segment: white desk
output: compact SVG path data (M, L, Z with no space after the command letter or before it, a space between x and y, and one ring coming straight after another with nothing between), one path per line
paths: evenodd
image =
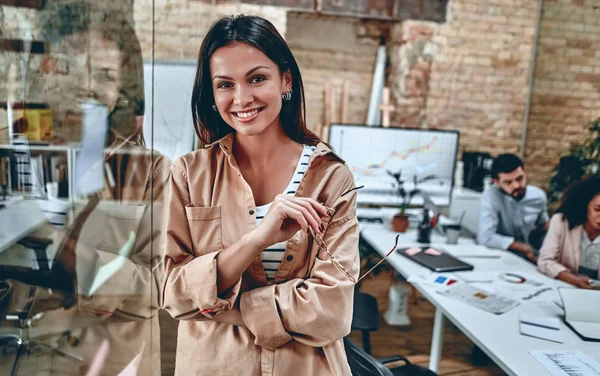
M0 253L1 253L48 221L41 211L38 203L34 200L21 200L10 203L7 207L0 209Z
M546 370L527 352L533 350L580 350L600 363L600 343L582 341L579 337L563 324L561 328L565 343L561 344L519 335L519 313L527 313L552 317L550 311L544 310L534 303L536 299L522 302L517 308L498 316L437 293L435 287L420 283L412 283L436 308L429 368L437 373L443 341L443 317L447 318L509 375L526 376L547 375ZM464 261L474 265L476 271L487 271L498 273L507 271L531 274L536 272L535 267L517 256L505 251L489 249L475 244L472 239L461 238L458 245L447 245L443 237L433 233L432 244L456 256L465 255L501 255L501 259L489 259L465 258ZM393 246L396 233L384 228L381 224L361 223L361 236L382 256ZM430 269L424 268L395 252L386 259L392 266L406 278L429 273ZM400 235L398 248L408 247L416 244L416 233L411 231ZM567 286L561 282L538 274L537 279L551 286ZM491 284L476 284L476 286L487 290L491 290ZM453 273L459 277L461 273Z

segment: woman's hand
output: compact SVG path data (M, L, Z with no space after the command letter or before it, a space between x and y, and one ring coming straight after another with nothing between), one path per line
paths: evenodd
M577 287L585 289L589 289L593 288L590 282L590 278L586 276L578 276L568 271L563 271L558 274L557 278L563 281L573 285Z
M587 289L591 289L592 287L590 282L590 278L586 276L578 276L577 278L576 285L577 287Z
M309 233L309 227L313 229L316 234L322 234L324 229L321 220L322 217L330 217L333 213L328 208L311 198L292 197L281 194L276 197L267 213L257 228L249 234L251 239L258 247L261 251L266 248L274 244L288 240L297 232L300 230Z

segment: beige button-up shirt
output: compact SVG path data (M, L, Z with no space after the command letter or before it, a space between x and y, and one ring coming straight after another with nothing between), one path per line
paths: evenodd
M326 252L320 249L312 238L301 230L289 239L282 262L272 284L268 284L259 253L238 282L222 296L217 295L217 276L216 257L220 251L237 241L256 226L254 197L250 187L243 178L232 154L233 133L219 141L182 157L173 163L169 191L165 259L164 308L175 318L182 320L179 326L176 365L176 375L350 375L342 340L351 330L354 285L332 264ZM295 196L313 198L336 210L330 220L324 221L325 231L322 239L342 265L357 279L359 271L358 238L359 227L356 215L356 192L344 193L354 188L354 179L346 164L322 142L310 158L308 167Z

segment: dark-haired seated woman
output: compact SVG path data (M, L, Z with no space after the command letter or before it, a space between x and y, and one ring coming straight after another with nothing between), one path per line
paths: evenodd
M594 288L590 283L590 279L598 279L600 275L600 178L596 177L574 183L565 193L561 206L552 218L547 236L541 249L538 264L538 270L551 277L556 278L581 288Z

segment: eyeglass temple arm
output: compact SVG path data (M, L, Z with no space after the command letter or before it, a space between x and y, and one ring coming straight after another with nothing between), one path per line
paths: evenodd
M361 277L357 280L357 283L361 280L372 271L377 267L397 248L399 237L400 235L398 234L395 239L395 244L391 250L387 253L383 259L382 259L374 266Z

